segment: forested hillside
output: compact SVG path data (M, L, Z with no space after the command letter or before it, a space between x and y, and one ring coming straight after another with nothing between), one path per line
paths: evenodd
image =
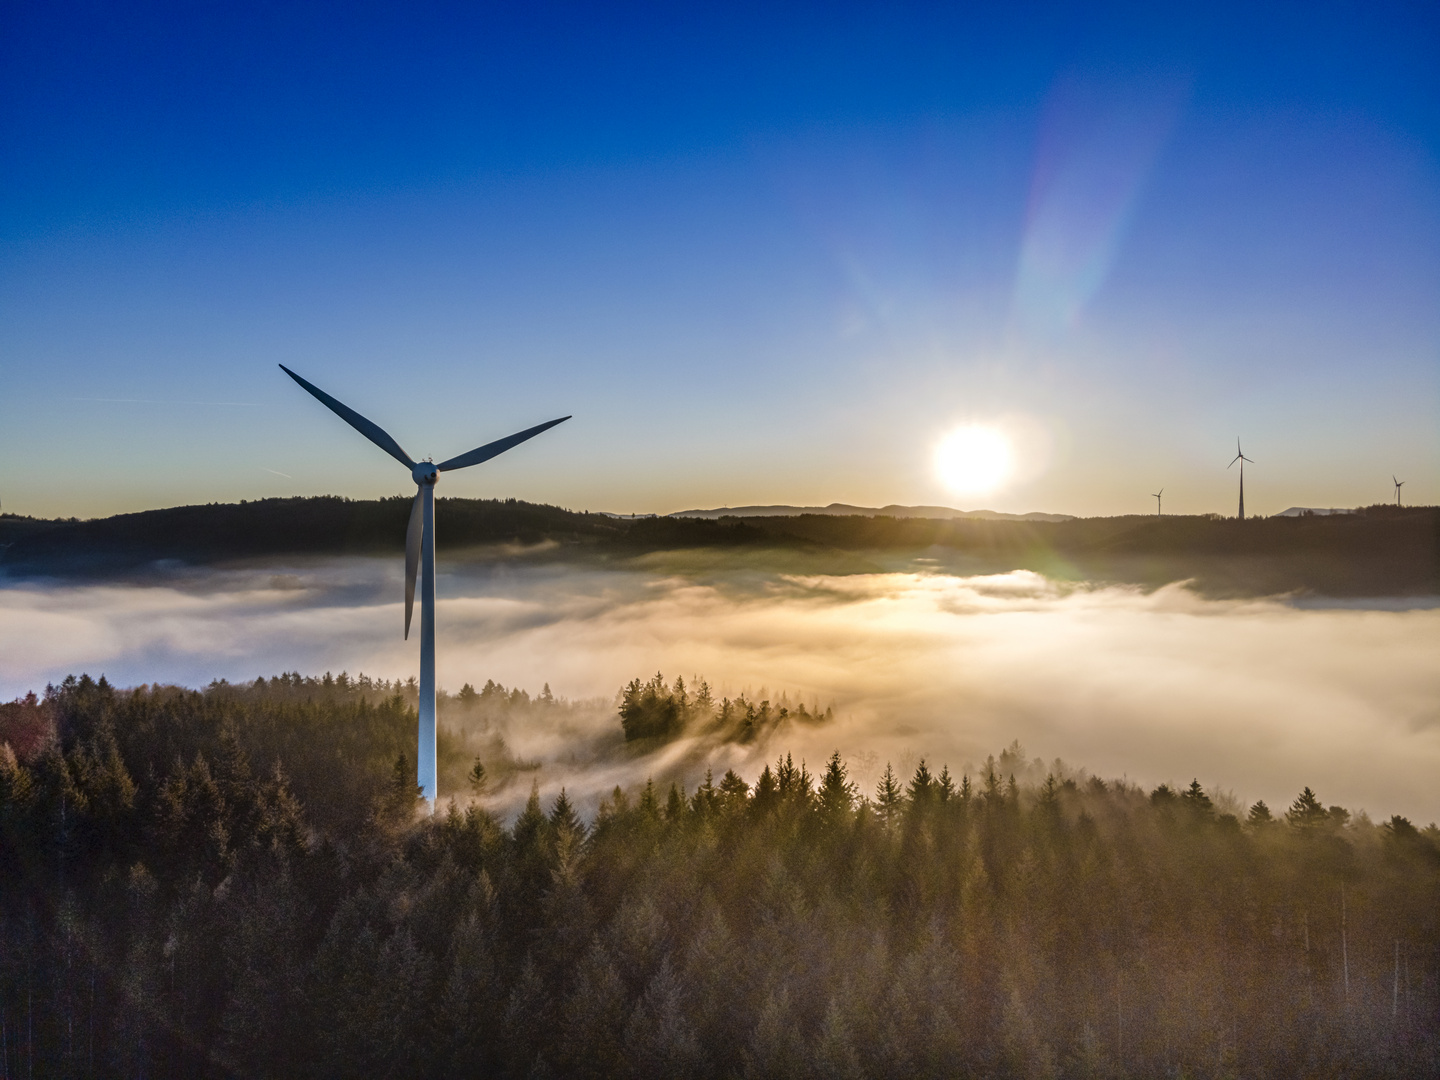
M886 772L875 792L857 792L839 755L818 769L783 755L757 778L697 776L690 787L616 789L593 820L581 820L565 796L501 823L478 802L417 819L412 710L394 686L338 686L292 676L199 692L161 687L122 691L84 677L4 710L0 773L0 1076L1160 1077L1285 1076L1432 1077L1440 1073L1440 831L1396 818L1378 826L1302 792L1283 814L1257 804L1244 819L1219 812L1197 783L1179 791L1060 776L1018 786L1002 759L967 777L922 763L909 778ZM621 699L639 741L673 721L661 682L630 685Z
M178 507L86 520L67 519L48 521L0 515L0 563L23 572L75 572L95 568L103 571L167 558L199 563L279 555L375 554L402 551L413 498L401 496L377 500L357 500L326 496ZM502 543L533 545L549 541L572 542L613 535L619 531L610 518L513 500L440 499L436 537L439 548Z
M1236 520L1210 516L1084 518L1065 521L994 521L818 515L709 519L667 517L620 519L515 500L437 499L436 546L447 551L504 545L533 557L620 561L653 553L705 548L752 558L831 559L840 554L864 556L845 565L868 571L916 557L962 573L988 573L1023 568L1062 578L1158 585L1188 578L1210 593L1237 595L1309 590L1336 595L1415 595L1440 593L1440 508L1375 506L1351 515ZM366 501L319 497L180 507L85 521L45 521L0 514L0 569L16 575L110 573L170 560L201 564L288 555L400 554L412 500L404 497Z

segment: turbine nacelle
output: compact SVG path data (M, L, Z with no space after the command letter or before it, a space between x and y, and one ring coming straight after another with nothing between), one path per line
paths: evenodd
M419 486L434 485L438 479L439 471L436 465L429 461L422 461L415 464L412 469L412 478Z

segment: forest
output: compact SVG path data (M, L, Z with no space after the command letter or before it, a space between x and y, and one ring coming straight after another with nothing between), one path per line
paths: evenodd
M1185 579L1211 595L1258 595L1307 590L1332 595L1433 595L1440 591L1440 508L1376 505L1350 515L1234 519L1217 516L1132 516L1046 521L952 520L816 514L718 519L659 517L627 519L517 501L438 498L436 544L443 551L483 548L481 556L601 561L622 566L658 553L703 549L794 568L799 559L830 572L893 569L897 561L922 559L957 573L991 573L1028 568L1059 579L1158 585ZM293 556L400 554L411 504L409 496L367 501L325 496L171 508L90 520L46 520L0 514L0 570L12 575L109 575L178 562L196 564Z
M442 744L447 791L473 751L465 796L421 814L412 759L416 715L404 684L290 674L243 685L115 687L84 675L0 709L0 1076L733 1077L1433 1077L1440 1074L1440 830L1396 816L1378 824L1303 789L1288 808L1234 808L1195 783L1154 787L1034 767L1016 745L968 775L923 760L904 777L887 766L873 790L859 791L843 758L797 763L782 747L786 727L741 731L747 710L659 678L620 688L614 738L633 754L729 707L728 738L766 738L773 762L749 780L731 772L618 788L583 818L565 791L502 819L488 808L492 743ZM455 710L564 709L554 698L491 685L447 699Z

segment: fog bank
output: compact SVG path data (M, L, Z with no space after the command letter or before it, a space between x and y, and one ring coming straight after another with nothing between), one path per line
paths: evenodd
M1326 605L1282 600L1213 601L1175 585L1157 591L1061 585L1028 571L974 578L928 573L813 575L718 570L701 575L503 563L448 566L439 578L438 679L449 690L490 680L574 699L610 698L632 677L705 675L718 697L740 694L836 709L828 725L786 725L768 744L699 748L720 770L732 764L753 775L763 757L787 750L817 766L836 748L848 756L867 785L886 760L908 769L922 756L957 773L1017 738L1037 755L1148 784L1191 780L1282 807L1307 783L1328 803L1431 821L1440 815L1440 610L1432 603ZM416 671L418 641L403 642L399 560L343 559L214 571L177 570L132 585L0 581L0 697L7 699L73 672L105 673L113 683L238 681L289 670L407 677ZM507 732L513 751L541 762L538 778L547 791L564 782L592 797L605 785L635 779L686 751L678 746L620 769L610 764L592 771L568 749L571 735L600 739L617 720L606 707L569 712L568 731Z

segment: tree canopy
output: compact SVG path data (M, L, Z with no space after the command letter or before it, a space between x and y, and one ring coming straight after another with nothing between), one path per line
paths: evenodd
M513 822L497 820L480 800L417 817L411 707L389 684L364 691L291 675L244 687L114 689L102 680L70 679L33 702L49 733L0 755L0 1074L75 1076L946 1076L1027 1077L1296 1075L1432 1077L1440 1061L1440 831L1396 817L1378 826L1303 791L1280 821L1259 803L1242 823L1196 781L1182 791L1055 774L1026 782L1018 744L972 779L922 761L906 777L887 764L872 795L860 791L838 751L817 772L783 751L751 782L731 771L680 785L616 788L587 821L563 791L546 806L536 788Z

